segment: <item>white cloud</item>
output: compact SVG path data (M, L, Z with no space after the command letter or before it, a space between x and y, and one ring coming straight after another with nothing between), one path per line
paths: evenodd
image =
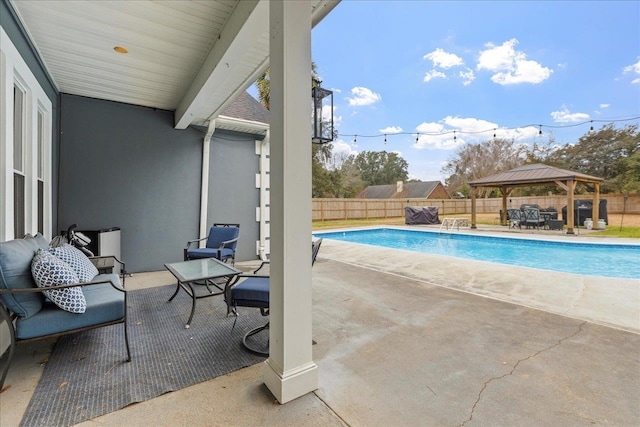
M581 122L586 121L590 119L590 115L585 113L571 113L568 108L564 105L562 105L561 110L552 112L550 114L554 120L554 122L561 123L570 123Z
M473 118L464 118L448 116L441 121L447 125L458 130L470 133L478 133L482 132L489 131L498 127L498 125L494 123L479 119Z
M442 133L446 131L445 127L442 124L434 122L423 122L423 123L417 126L416 129L419 133L430 133L435 134Z
M474 79L475 81L475 75L472 69L467 68L466 71L461 71L460 70L459 75L463 80L463 85L465 86L469 86Z
M500 46L496 46L491 43L487 44L488 49L481 51L478 61L477 68L479 71L485 69L495 73L490 79L496 83L502 85L525 83L540 83L549 78L553 70L543 66L536 61L528 60L525 53L515 50L515 45L518 44L518 40L514 38L505 42Z
M623 68L623 74L626 74L630 73L640 75L640 59L634 64L630 65ZM640 82L640 77L639 77L631 81L632 84L639 84Z
M434 66L439 68L448 69L452 67L464 65L464 61L461 58L454 54L446 52L442 48L437 48L436 50L425 55L424 55L423 59L428 59L432 61Z
M602 109L609 108L610 106L610 104L603 103L598 106Z
M387 134L393 134L402 132L402 128L401 127L393 126L389 126L387 127L379 130L380 133Z
M345 155L345 157L351 155L357 155L358 151L353 149L350 144L341 139L338 139L333 142L333 148L332 152L335 156L335 154Z
M442 72L434 69L426 73L423 80L424 82L428 82L436 78L447 78L445 74Z
M361 106L368 105L372 104L381 100L381 96L369 89L364 87L355 87L351 89L352 98L348 98L349 105L354 106Z
M511 129L499 128L495 131L496 138L511 139L515 141L524 140L530 140L534 138L539 136L540 128L533 126L527 126L527 127Z
M494 133L497 138L512 139L517 141L530 139L538 136L539 128L532 126L510 129L504 128L500 128L498 124L476 118L465 118L448 116L437 122L425 122L419 125L416 129L419 134L416 148L439 149L449 150L454 149L466 143L472 143L485 141L493 137Z
M465 143L464 139L456 137L455 140L453 130L445 128L441 123L431 122L423 122L422 124L418 125L416 129L420 134L416 143L415 147L419 149L425 148L430 149L453 149Z

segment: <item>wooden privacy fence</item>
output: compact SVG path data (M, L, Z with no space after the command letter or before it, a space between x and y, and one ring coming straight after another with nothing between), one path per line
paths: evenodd
M440 215L471 214L471 199L352 199L314 198L312 204L312 217L313 221L405 217L405 206L434 206L438 208ZM512 197L508 199L508 207L519 207L523 204L536 204L544 208L552 206L560 212L567 202L566 195L548 196ZM477 213L498 213L502 208L502 198L490 198L488 199L476 199ZM606 194L599 198L607 200L607 213L622 213L625 205L625 197L621 195L612 195ZM640 195L631 195L627 198L625 213L640 214ZM592 199L592 195L576 195L576 199Z

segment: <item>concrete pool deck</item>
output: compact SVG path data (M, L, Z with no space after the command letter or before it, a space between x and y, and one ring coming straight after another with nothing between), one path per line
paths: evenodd
M322 248L331 247L328 257L338 253L334 260L410 278L434 285L521 305L532 308L635 332L640 332L640 279L611 278L558 272L436 255L343 242L325 239ZM511 237L528 238L568 242L595 242L621 244L640 244L637 239L595 238L562 235L554 234L538 234L533 236L529 233L510 233ZM462 230L463 234L504 237L506 233L488 227L476 230ZM424 226L390 227L391 228L425 230ZM432 231L438 227L426 227Z
M85 422L85 426L259 426L460 426L601 425L634 426L640 424L640 280L591 278L583 276L357 245L325 239L313 270L313 354L319 370L319 389L285 405L278 405L262 383L261 363ZM7 382L13 386L0 396L0 426L18 426L51 349L51 341L21 345ZM128 290L173 283L175 279L166 271L137 273L126 281ZM202 303L223 304L221 300L213 298Z

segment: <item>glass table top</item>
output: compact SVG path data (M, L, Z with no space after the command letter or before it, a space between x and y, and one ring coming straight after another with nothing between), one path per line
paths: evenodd
M242 272L214 258L206 258L165 264L165 267L181 282L185 283L199 280L215 278L239 274Z

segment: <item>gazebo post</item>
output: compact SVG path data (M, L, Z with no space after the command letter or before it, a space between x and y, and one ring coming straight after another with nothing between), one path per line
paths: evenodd
M471 217L471 229L475 229L477 228L476 223L476 189L475 187L471 187L471 210L472 208Z
M574 193L576 185L576 182L572 180L568 180L566 185L567 185L566 192L567 190L567 234L574 234L574 227L575 223L574 218Z
M510 189L505 186L500 187L500 188L502 195L502 209L501 224L502 226L506 226L508 222L507 209L507 199L512 189Z
M599 183L595 183L595 189L593 197L592 218L593 223L593 227L594 229L598 229L599 211L599 201L600 185Z

